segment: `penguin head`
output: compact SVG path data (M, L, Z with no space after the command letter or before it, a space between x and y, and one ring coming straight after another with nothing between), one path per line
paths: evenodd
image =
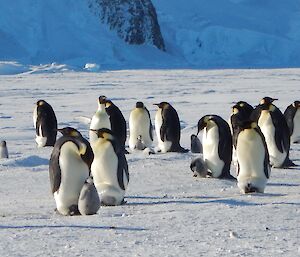
M206 126L207 128L208 123L211 121L213 121L213 115L206 115L202 117L198 122L198 130L197 135L198 135L200 131L204 129Z
M99 95L98 102L100 104L105 104L105 103L107 99L107 97L103 95L101 95L100 97Z
M144 106L143 102L138 101L137 103L136 101L136 108L144 108Z
M114 105L111 100L106 99L105 102L105 108L108 108Z
M43 106L44 105L48 103L44 100L38 100L36 103L37 106Z
M258 126L257 122L251 121L252 120L247 120L242 122L241 121L240 128L241 130L250 129L254 129L258 127Z
M262 98L259 105L262 110L265 110L273 112L276 108L274 104L273 106L273 101L278 100L278 99L273 98L269 97L266 97Z
M293 107L297 109L298 108L300 108L300 101L294 101L293 106Z
M90 130L96 133L98 138L111 141L115 140L115 136L114 136L112 131L110 129L104 128L102 128L97 130L91 129Z
M81 133L75 129L71 127L65 127L61 129L57 129L57 131L58 131L64 136L78 137L82 137Z
M6 147L6 141L1 141L0 144L1 147Z
M170 106L171 105L167 102L162 102L158 104L153 104L159 107L160 109L164 109Z

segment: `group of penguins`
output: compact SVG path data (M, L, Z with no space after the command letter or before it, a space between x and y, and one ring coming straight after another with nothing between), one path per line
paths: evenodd
M33 120L36 131L36 142L38 147L53 146L49 164L49 173L51 188L56 204L56 211L63 215L89 215L97 213L101 205L113 206L123 204L126 189L129 182L129 176L125 144L127 136L127 127L125 118L119 108L109 99L105 96L99 96L98 101L98 109L90 120L89 141L83 137L79 131L71 127L58 128L55 113L52 107L44 100L37 101L33 114ZM237 179L237 183L242 193L263 192L270 174L270 167L284 168L296 165L289 158L290 143L300 143L300 102L296 101L287 107L284 114L272 103L277 99L265 96L255 108L243 100L233 106L229 122L217 115L205 115L199 120L197 135L191 135L191 152L203 154L192 161L190 167L193 172L194 176L232 179ZM190 151L180 146L180 121L177 113L170 103L166 102L155 104L158 108L155 117L155 128L158 145L155 149L152 148L153 138L153 129L149 111L142 102L137 102L135 108L130 112L129 123L129 147L131 151L143 151L148 154L155 153L177 152L184 153ZM233 158L237 166L237 177L235 178L230 174L230 166ZM202 144L197 136L203 130ZM57 132L63 135L57 139Z

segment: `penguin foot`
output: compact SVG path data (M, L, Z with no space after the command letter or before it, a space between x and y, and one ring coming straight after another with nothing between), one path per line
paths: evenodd
M261 191L259 189L255 187L250 184L249 184L245 187L244 192L245 194L250 193L258 193Z
M285 160L280 168L287 169L290 167L294 167L297 166L295 163L288 158L285 159L287 160Z
M189 149L186 149L180 146L174 147L172 146L169 151L170 152L172 152L185 153L189 152Z
M78 209L78 205L71 205L69 208L69 215L72 216L81 215Z

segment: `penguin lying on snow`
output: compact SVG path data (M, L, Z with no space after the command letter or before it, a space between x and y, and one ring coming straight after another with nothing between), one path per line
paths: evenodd
M39 147L50 146L54 146L56 140L57 132L57 120L54 112L50 104L43 100L39 100L36 104L33 114L33 120L34 126L36 130L36 138L35 140L38 146Z
M198 125L198 129L197 136L200 131L204 129L202 142L203 146L203 158L210 172L212 177L217 178L235 179L230 173L230 166L232 158L232 138L230 128L227 122L219 116L215 115L205 115L199 120Z
M132 150L143 150L148 147L151 148L153 140L153 130L149 111L148 110L143 103L144 102L137 102L135 108L130 112L129 121L129 148Z
M158 146L162 153L171 152L180 152L184 153L189 151L180 146L180 123L178 115L176 111L168 102L162 102L158 104L153 104L159 107L156 113L155 120L155 128L158 140Z
M289 159L290 139L290 134L288 126L286 120L284 116L281 112L273 103L273 101L278 100L270 97L264 97L260 102L260 104L256 107L251 116L252 120L256 121L261 130L264 135L269 153L270 161L271 166L277 168L282 168L296 165Z
M294 101L294 103L288 106L285 111L284 113L290 133L290 138L292 143L300 143L300 101Z
M63 129L57 129L64 135L58 139L55 144L51 156L49 166L49 173L51 188L56 203L57 211L63 215L79 215L78 204L79 196L85 182L90 174L90 169L93 158L93 154L91 148L88 143L77 130L68 127Z
M116 137L111 130L103 128L105 129L93 130L93 132L97 134L98 140L94 144L93 150L94 150L95 157L91 167L92 174L94 181L95 185L100 196L101 204L104 205L113 206L122 204L124 201L125 190L126 190L129 180L128 166L124 151L123 146Z
M236 141L236 151L238 164L237 167L237 176L238 186L243 193L247 193L258 192L263 193L268 179L270 175L269 156L264 136L261 131L256 122L249 121L245 121L240 124L235 131L237 140Z

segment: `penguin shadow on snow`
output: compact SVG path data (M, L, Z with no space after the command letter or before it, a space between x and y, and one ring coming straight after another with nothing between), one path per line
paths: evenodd
M140 227L126 227L106 226L98 226L78 225L0 225L0 230L5 229L30 229L28 230L35 229L63 229L67 228L74 229L87 229L104 230L108 230L127 231L146 231L147 229Z
M127 196L126 199L130 199L145 200L143 201L135 202L131 202L127 201L126 205L130 206L141 205L150 205L148 206L155 205L177 204L197 205L198 204L210 204L212 203L233 206L258 206L267 205L263 203L257 203L249 202L241 200L238 200L230 198L206 197L192 197L174 198L166 196L159 197L155 196Z

